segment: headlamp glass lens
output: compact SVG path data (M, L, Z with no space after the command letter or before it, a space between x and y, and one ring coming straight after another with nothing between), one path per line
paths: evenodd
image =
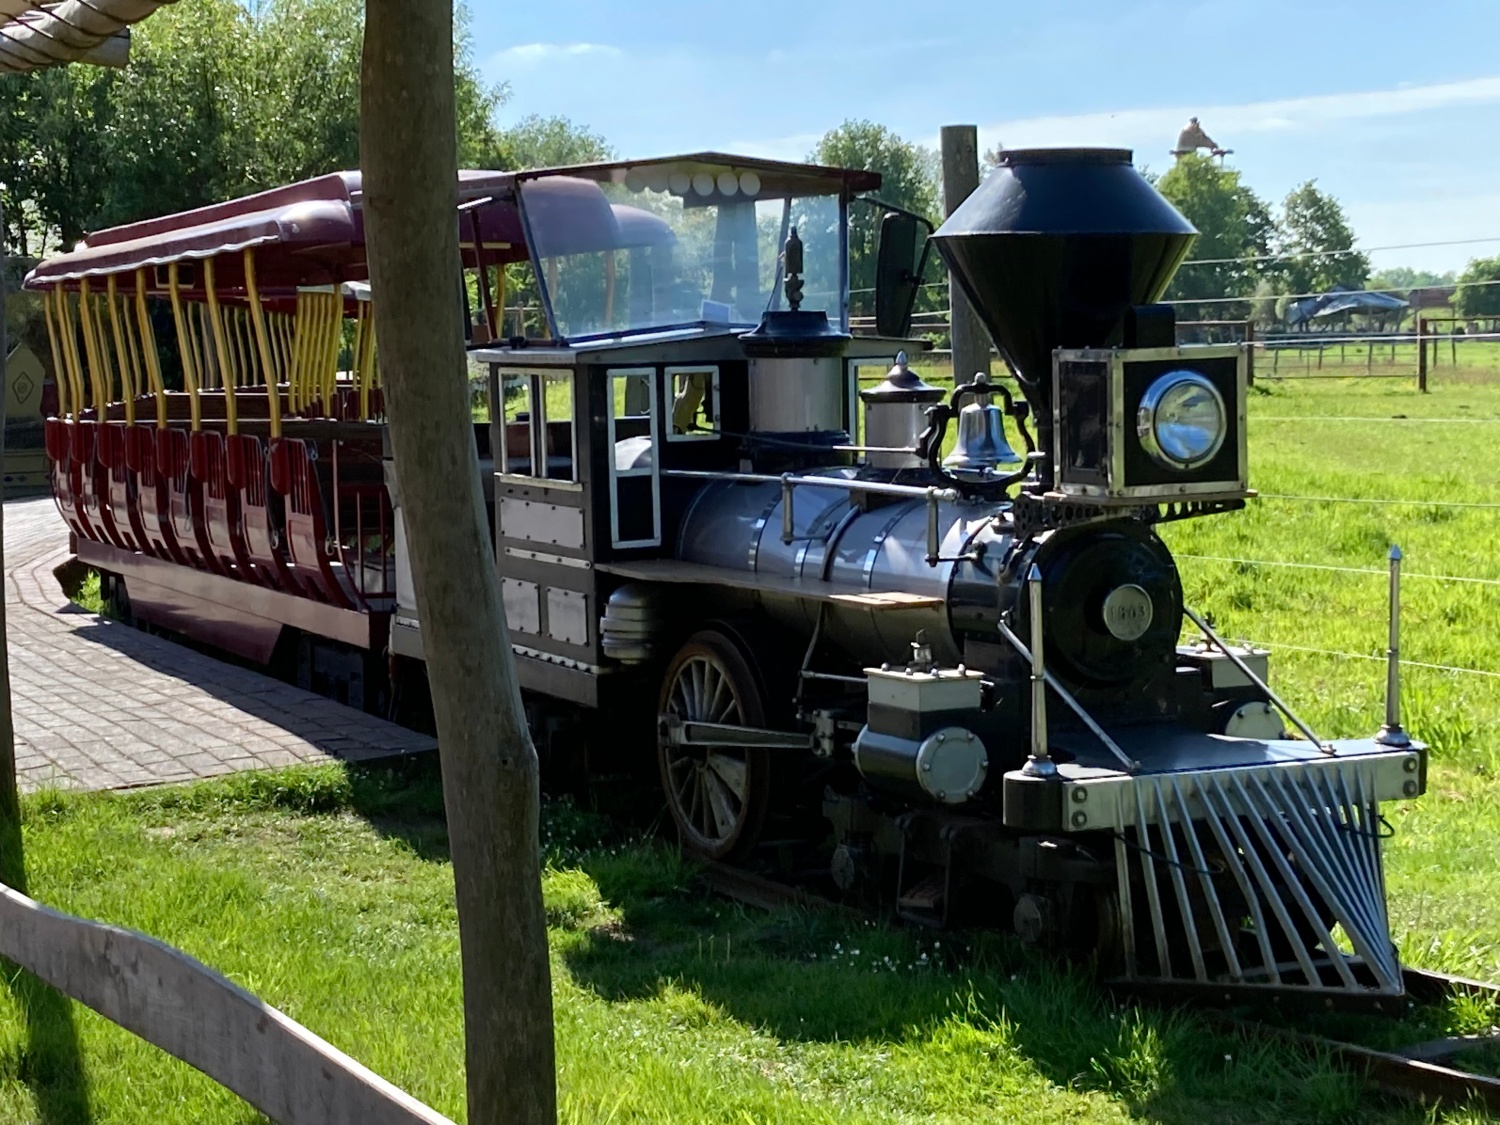
M1188 371L1173 371L1159 377L1142 399L1138 431L1148 452L1158 461L1171 468L1193 469L1212 459L1220 449L1227 433L1227 418L1224 402L1217 389L1204 376Z

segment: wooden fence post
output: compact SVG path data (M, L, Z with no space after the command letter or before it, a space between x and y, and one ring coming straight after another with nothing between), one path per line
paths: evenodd
M950 273L950 330L954 384L967 383L977 371L991 374L990 341L986 330ZM970 125L951 125L940 128L944 215L951 215L979 185L977 127Z
M1245 341L1247 349L1247 385L1253 386L1255 375L1255 322L1248 319L1245 323Z
M1416 323L1416 337L1418 356L1418 390L1423 393L1427 392L1428 371L1427 362L1426 331L1427 324L1425 318L1418 316Z

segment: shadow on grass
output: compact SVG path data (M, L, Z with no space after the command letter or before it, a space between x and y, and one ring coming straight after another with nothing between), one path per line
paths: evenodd
M693 867L662 846L588 851L578 862L613 912L605 923L579 926L561 942L562 957L574 979L611 1003L651 999L672 990L687 990L740 1023L790 1043L850 1044L868 1059L893 1047L914 1069L949 1067L962 1051L1000 1051L1061 1089L1101 1091L1120 1099L1132 1115L1156 1122L1279 1121L1407 1120L1404 1109L1373 1106L1362 1099L1362 1084L1324 1063L1278 1053L1274 1046L1220 1035L1189 1013L1118 1006L1103 995L1088 966L1063 964L996 933L917 931L828 911L787 910L768 914L712 898L695 883Z
M70 999L26 970L6 961L0 961L10 992L24 1013L27 1037L18 1076L32 1091L41 1125L86 1125L91 1119L87 1076ZM0 881L24 894L28 889L19 819L0 810Z
M544 802L540 841L551 869L543 887L555 951L574 981L608 1003L648 1002L686 991L746 1029L756 1029L796 1051L798 1044L836 1045L842 1066L862 1073L900 1064L913 1086L973 1083L977 1110L995 1088L997 1068L1045 1087L1105 1092L1140 1119L1158 1122L1419 1121L1401 1109L1364 1099L1362 1084L1321 1062L1278 1053L1276 1046L1218 1035L1191 1014L1118 1007L1103 997L1086 968L1063 966L994 933L949 934L894 928L830 910L761 912L715 898L698 884L696 866L648 836L563 801ZM152 794L153 803L273 807L309 814L355 812L386 838L401 840L417 857L436 864L449 860L439 764L435 755L387 764L249 773ZM967 1067L961 1080L946 1068Z

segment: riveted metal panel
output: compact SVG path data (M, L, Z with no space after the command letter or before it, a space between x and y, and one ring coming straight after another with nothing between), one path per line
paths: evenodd
M547 635L553 639L567 644L584 645L589 644L589 616L587 595L577 591L553 587L549 587L546 594L547 606Z
M520 540L578 550L584 547L584 515L581 508L557 505L541 501L504 497L499 503L499 534L503 539Z
M505 577L503 581L503 603L508 625L512 631L536 635L541 632L540 604L540 589L537 583Z

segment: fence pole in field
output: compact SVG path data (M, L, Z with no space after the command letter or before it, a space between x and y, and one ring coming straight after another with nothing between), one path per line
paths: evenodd
M1416 323L1416 337L1418 356L1418 370L1417 375L1419 392L1426 393L1428 389L1427 384L1428 379L1426 336L1427 323L1425 318L1418 316Z
M1248 319L1245 323L1245 334L1247 373L1247 385L1253 386L1255 373L1255 322Z
M956 282L950 273L950 329L954 383L968 382L976 372L991 373L990 342L985 329ZM950 216L979 184L977 127L972 125L951 125L940 128L944 213Z

